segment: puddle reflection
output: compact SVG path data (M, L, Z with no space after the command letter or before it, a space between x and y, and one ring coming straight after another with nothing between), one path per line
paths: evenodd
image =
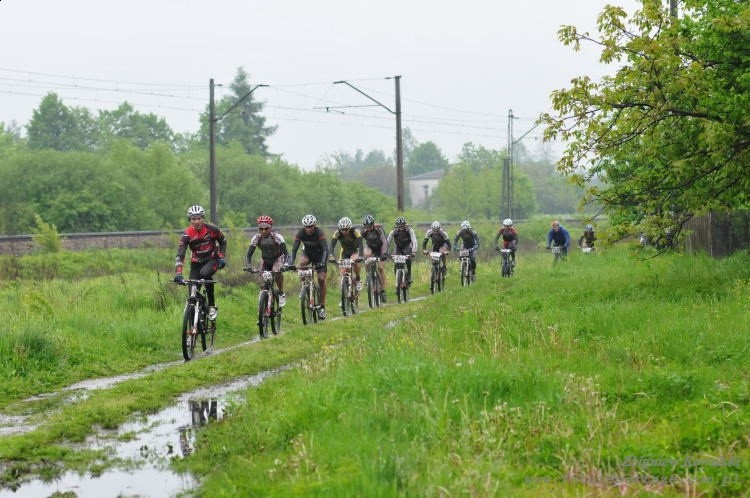
M106 451L110 458L129 462L128 470L110 469L97 476L85 475L69 472L52 481L36 479L21 484L15 491L0 488L0 498L35 498L60 493L73 492L77 498L136 496L143 498L176 496L197 486L197 482L192 476L173 473L169 466L170 459L188 457L195 449L196 435L200 428L223 418L228 405L242 403L241 390L258 385L265 379L288 368L277 369L238 379L231 383L198 390L182 395L176 404L155 414L123 424L117 431L102 433L87 439L84 446L89 449L100 449Z

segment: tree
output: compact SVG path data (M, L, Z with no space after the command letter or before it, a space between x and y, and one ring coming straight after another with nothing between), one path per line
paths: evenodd
M45 149L51 149L61 151L77 151L86 150L86 135L79 124L79 118L86 116L86 111L76 111L66 106L54 92L50 92L42 100L38 108L33 111L32 117L27 127L29 148L38 150Z
M442 154L437 145L430 141L421 143L413 148L408 158L405 168L407 177L414 176L437 170L445 170L449 167L449 162Z
M586 200L599 202L610 213L616 236L645 231L648 236L660 236L669 230L674 240L690 216L712 210L726 210L749 205L750 177L746 172L750 161L750 82L747 69L750 56L750 3L733 0L683 0L681 18L671 17L662 0L643 0L642 8L629 19L621 7L607 6L598 19L599 34L595 37L567 25L559 31L560 41L578 50L582 42L601 46L601 62L625 64L612 76L605 76L598 83L585 76L574 79L570 88L556 91L551 96L556 115L545 114L539 119L548 125L545 137L569 142L558 167L587 189ZM590 184L597 176L603 183L599 186Z
M125 139L142 149L146 148L150 145L159 141L170 143L174 140L174 134L164 118L160 118L154 114L142 114L134 110L133 106L126 101L113 111L99 111L98 125L101 142L110 143L117 139Z
M265 156L269 155L265 140L275 132L277 127L266 127L265 119L261 114L263 110L264 104L254 99L253 86L249 81L249 75L240 67L235 78L230 86L233 94L222 99L216 103L216 115L217 121L215 127L217 145L227 145L235 141L241 143L247 154L259 154ZM209 111L207 110L201 117L201 128L200 135L206 144L209 140Z

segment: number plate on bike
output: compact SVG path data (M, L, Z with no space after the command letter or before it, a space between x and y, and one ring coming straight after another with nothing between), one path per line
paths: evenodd
M441 255L441 253L439 252L430 252L430 257L435 261L440 259Z
M301 278L311 277L313 272L312 269L305 269L303 270L298 270L298 276Z
M339 268L344 269L350 269L352 266L352 260L350 259L344 259L338 261Z
M555 254L561 253L561 247L559 246L555 246L551 248L552 253Z
M272 278L272 272L270 271L263 271L262 274L262 279L265 281L270 281Z
M407 257L406 255L393 255L392 258L394 263L398 264L402 264L406 262L408 258Z
M469 257L470 255L470 250L466 249L463 249L459 251L460 258L461 257Z

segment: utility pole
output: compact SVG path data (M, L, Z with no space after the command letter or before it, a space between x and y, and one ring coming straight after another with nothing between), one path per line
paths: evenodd
M507 158L503 164L503 173L501 195L500 218L502 221L503 216L502 211L505 207L508 218L512 218L513 192L514 147L519 142L535 129L539 124L538 122L517 139L513 139L513 121L515 118L511 109L508 113L508 145ZM505 204L503 204L502 200L505 200Z
M209 158L210 182L210 195L211 223L219 225L217 190L217 177L215 148L216 142L216 124L248 97L258 88L269 86L265 84L258 84L252 87L245 95L240 98L220 116L215 117L214 80L210 78L209 85Z
M397 117L396 118L396 150L397 194L397 209L400 213L404 211L404 187L402 133L401 118L400 75L389 77L385 79L395 79L395 111L386 106L361 90L345 80L336 81L332 84L345 84Z
M503 162L503 171L501 181L501 198L499 214L499 218L501 221L506 217L512 217L512 185L513 141L513 110L508 110L508 125L507 138L508 142L507 149L507 156Z
M211 215L210 219L213 224L218 225L217 196L217 191L216 182L217 180L215 154L215 123L216 125L215 112L214 85L214 79L210 79L209 86L210 99L209 102L209 160L210 192L210 209Z

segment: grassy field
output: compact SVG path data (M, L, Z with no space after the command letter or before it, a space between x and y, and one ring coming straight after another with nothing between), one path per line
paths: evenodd
M750 258L745 252L718 262L702 256L667 255L643 260L624 246L586 255L578 254L554 267L549 253L521 253L515 277L500 279L497 258L481 262L476 285L460 289L455 265L451 267L446 293L304 328L293 310L280 337L200 361L181 364L97 393L72 407L58 407L53 398L34 406L46 424L29 434L0 438L0 461L5 474L47 470L41 462L50 461L81 469L102 457L72 450L62 443L79 440L99 426L115 427L133 413L155 411L183 390L284 365L296 366L247 391L245 402L232 407L229 417L201 431L195 454L174 464L203 478L202 496L643 496L742 496L750 486L749 438ZM0 305L10 326L0 340L0 371L4 376L0 406L5 413L30 409L19 400L91 377L133 371L147 365L181 358L177 333L183 290L165 283L171 276L170 253L127 251L113 255L110 251L80 257L92 278L73 283L74 263L32 257L13 262L21 275L52 275L63 278L5 281L0 289ZM246 274L226 273L219 291L222 346L239 343L256 334L248 308L257 295ZM427 290L427 266L416 266L415 296ZM331 300L328 315L338 315Z

